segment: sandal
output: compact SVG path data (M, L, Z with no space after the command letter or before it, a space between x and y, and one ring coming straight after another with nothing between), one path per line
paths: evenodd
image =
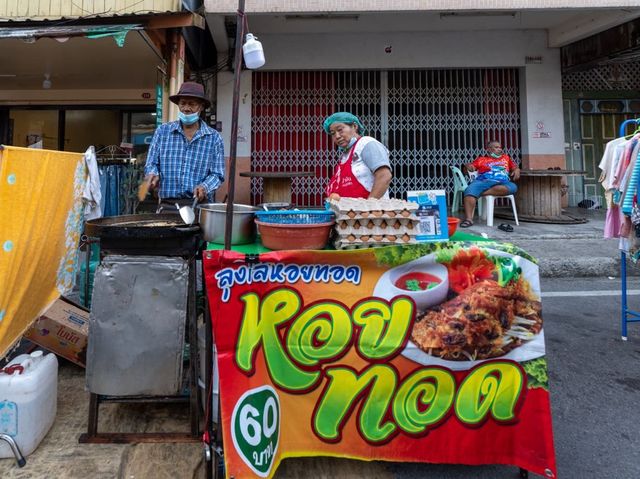
M514 230L512 226L508 224L500 224L497 228L505 232L513 232Z
M465 219L465 220L462 221L459 226L462 228L467 228L473 226L473 222Z

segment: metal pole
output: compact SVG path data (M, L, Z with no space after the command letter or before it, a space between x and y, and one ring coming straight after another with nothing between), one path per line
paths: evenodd
M229 160L229 172L228 195L226 211L225 234L225 241L224 246L225 250L230 250L233 219L233 210L235 187L235 180L237 149L238 123L240 86L242 67L242 57L241 52L244 35L244 10L245 0L239 0L237 16L237 25L235 45L234 66L234 82L232 108L231 135L230 153Z

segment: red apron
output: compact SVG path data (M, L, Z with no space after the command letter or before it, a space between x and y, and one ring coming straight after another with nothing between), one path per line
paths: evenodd
M352 161L354 152L357 144L360 139L351 147L347 161L341 164L338 164L326 190L327 197L336 192L341 197L364 198L369 198L370 192L359 181L352 171Z

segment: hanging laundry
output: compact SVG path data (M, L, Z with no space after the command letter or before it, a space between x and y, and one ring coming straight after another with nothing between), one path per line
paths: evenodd
M82 154L76 153L2 146L0 150L0 238L0 334L0 357L4 356L13 343L17 341L39 315L49 307L60 295L69 293L74 285L79 241L83 223L84 204L82 199L87 173Z

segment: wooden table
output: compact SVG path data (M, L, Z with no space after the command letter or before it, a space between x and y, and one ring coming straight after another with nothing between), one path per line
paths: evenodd
M315 174L311 171L281 172L270 172L250 171L238 173L241 177L263 178L263 202L267 203L278 202L282 202L291 203L291 192L292 178L310 176Z
M577 218L563 213L561 205L561 180L563 176L583 176L587 173L583 171L557 170L521 170L518 184L518 190L515 197L518 214L520 221L548 223L583 223L588 221L584 218Z

